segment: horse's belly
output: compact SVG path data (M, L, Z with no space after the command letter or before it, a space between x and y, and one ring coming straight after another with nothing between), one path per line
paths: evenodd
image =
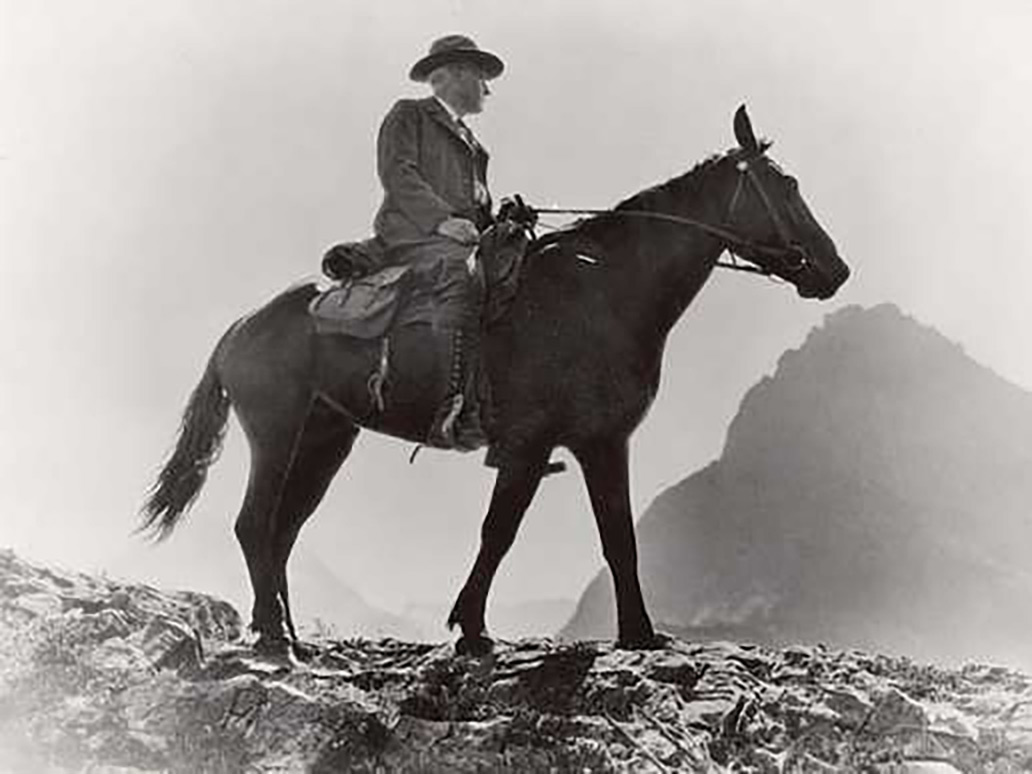
M379 340L362 341L345 337L322 336L320 343L320 392L330 402L348 414L355 422L364 427L413 441L423 441L428 434L437 409L448 394L451 362L451 331L420 325L405 325Z

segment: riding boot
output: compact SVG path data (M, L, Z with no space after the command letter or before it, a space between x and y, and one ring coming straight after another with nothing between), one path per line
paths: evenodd
M431 446L467 451L482 447L486 442L486 436L483 428L480 414L482 403L478 384L480 380L478 360L475 343L467 341L466 331L460 327L450 332L451 365L447 396L438 408L428 440Z
M481 448L487 441L481 415L485 381L480 364L481 332L481 321L483 302L483 278L475 274L469 277L460 324L450 332L450 363L447 396L438 409L428 441L431 445L441 448L452 448L466 451Z
M486 383L481 365L481 341L479 319L473 324L467 324L462 332L462 388L463 402L457 422L455 443L457 448L465 450L479 449L487 443L482 410L486 404L484 390Z

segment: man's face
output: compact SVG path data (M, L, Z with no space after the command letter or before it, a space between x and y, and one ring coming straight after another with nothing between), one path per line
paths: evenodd
M452 75L449 85L449 92L446 96L447 101L462 115L480 113L483 109L485 98L490 93L484 73L479 67L469 64L460 64L452 66Z

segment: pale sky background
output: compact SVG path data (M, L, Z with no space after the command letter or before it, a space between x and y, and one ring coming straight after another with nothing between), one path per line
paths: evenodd
M661 393L634 443L633 488L638 515L658 492L718 456L741 395L830 312L846 304L891 302L961 343L969 354L1019 385L1032 390L1029 221L1032 214L1032 2L997 0L790 0L637 0L633 2L282 0L0 0L0 545L79 569L127 561L186 587L220 564L228 581L214 591L249 600L241 555L231 534L247 471L244 442L236 424L201 499L169 543L155 549L129 536L145 491L172 444L183 406L218 336L234 320L317 267L326 245L366 235L380 195L374 164L375 129L395 98L425 94L406 74L436 36L465 31L508 64L474 130L492 152L491 184L496 197L517 191L537 205L606 206L732 145L731 118L737 104L747 101L757 132L776 140L771 155L800 179L804 194L855 273L832 302L802 301L790 290L749 276L719 274L671 335ZM493 474L474 456L424 451L412 467L407 444L366 433L301 540L369 601L395 611L409 601L450 603L472 562ZM505 602L579 594L603 561L578 472L546 481L497 580L493 599Z

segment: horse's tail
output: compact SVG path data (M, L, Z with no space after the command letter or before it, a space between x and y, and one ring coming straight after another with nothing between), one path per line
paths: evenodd
M219 456L224 438L230 405L229 397L220 381L217 371L216 360L219 347L216 348L199 383L192 392L184 412L175 449L165 464L149 494L141 513L142 523L138 531L150 533L157 540L165 539L197 498L206 479L208 468Z

